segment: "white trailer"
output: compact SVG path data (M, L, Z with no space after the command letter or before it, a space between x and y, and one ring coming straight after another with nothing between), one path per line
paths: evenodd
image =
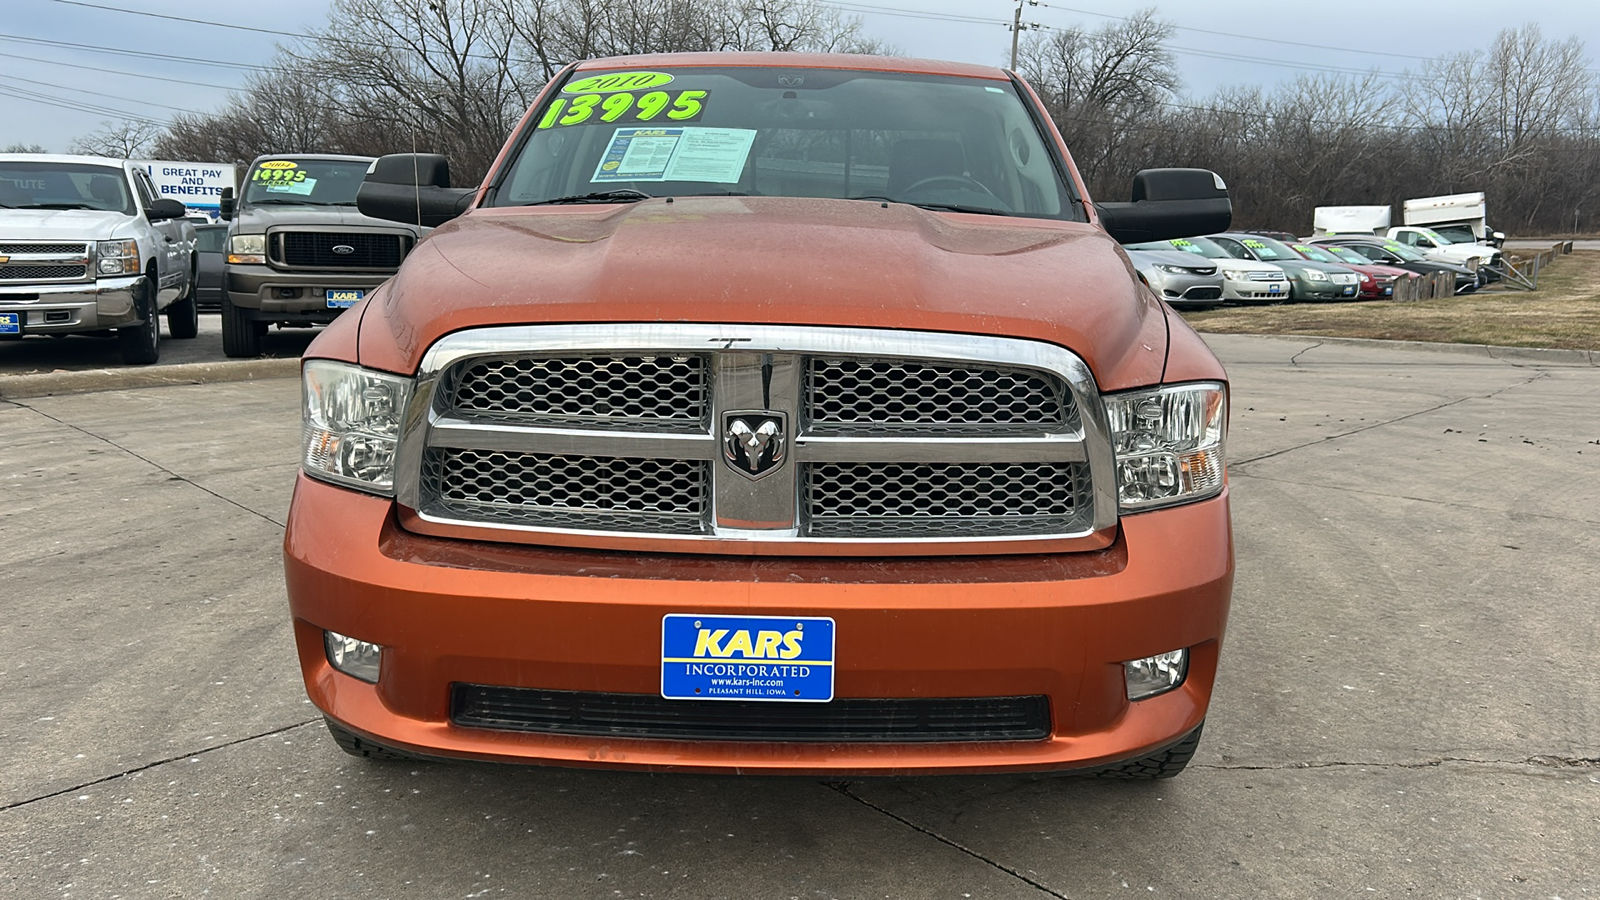
M1426 227L1443 232L1453 240L1460 240L1463 230L1470 233L1472 242L1496 243L1496 239L1503 242L1504 236L1491 232L1487 225L1486 200L1483 191L1450 195L1410 199L1403 202L1403 219L1405 225Z
M1388 205L1380 206L1341 206L1317 207L1314 211L1314 231L1317 236L1332 234L1385 234L1392 222L1392 211Z

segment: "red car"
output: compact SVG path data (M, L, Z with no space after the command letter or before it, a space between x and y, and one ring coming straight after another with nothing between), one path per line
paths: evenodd
M1393 296L1396 283L1406 277L1415 277L1413 273L1391 267L1376 265L1353 251L1335 252L1344 248L1308 245L1298 242L1286 242L1291 249L1308 260L1342 265L1355 271L1360 278L1359 299L1386 299Z

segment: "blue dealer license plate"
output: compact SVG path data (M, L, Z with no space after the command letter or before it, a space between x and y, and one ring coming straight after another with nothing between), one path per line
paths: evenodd
M825 702L833 700L834 644L834 620L823 617L785 617L667 614L662 623L661 695L667 699L698 700L739 700Z
M0 334L21 334L21 314L14 312L0 313Z
M329 289L326 292L326 302L328 308L348 308L353 306L364 298L364 290L356 289L339 290Z

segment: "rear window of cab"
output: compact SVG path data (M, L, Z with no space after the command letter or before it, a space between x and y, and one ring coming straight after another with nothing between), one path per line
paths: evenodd
M497 179L490 206L522 206L615 192L633 197L728 195L872 199L983 213L1083 220L1059 165L1013 82L981 78L806 68L695 68L580 73L549 98L520 140L511 163Z

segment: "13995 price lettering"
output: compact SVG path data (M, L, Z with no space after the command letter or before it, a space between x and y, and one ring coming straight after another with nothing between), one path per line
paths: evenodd
M608 123L632 123L662 120L681 122L697 120L702 114L710 92L706 90L684 90L679 92L653 91L639 95L627 92L604 94L580 94L571 98L559 97L554 100L539 124L540 129L581 124L592 121Z

